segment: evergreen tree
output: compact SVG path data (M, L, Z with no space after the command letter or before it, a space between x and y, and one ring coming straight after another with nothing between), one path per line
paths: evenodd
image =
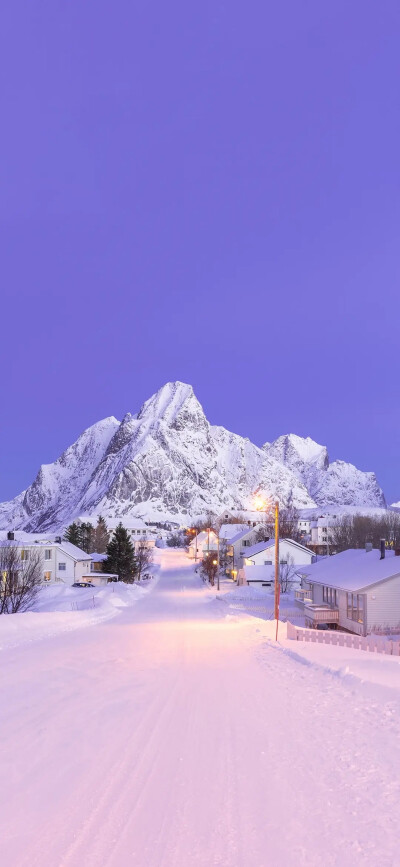
M94 545L94 529L93 525L89 522L82 522L79 528L80 532L80 543L79 547L87 553L91 553L95 550Z
M98 553L105 553L109 542L109 534L106 523L103 517L99 516L93 535L93 542L94 548L92 549Z
M77 547L81 547L81 541L80 526L75 522L74 522L66 528L64 535L64 539Z
M96 549L93 547L94 539L94 528L90 522L79 524L74 522L67 527L64 536L65 540L68 541L87 553L91 553Z
M107 558L103 563L103 572L114 573L118 575L118 580L124 581L128 583L133 583L136 570L135 554L133 545L127 531L120 522L107 546Z

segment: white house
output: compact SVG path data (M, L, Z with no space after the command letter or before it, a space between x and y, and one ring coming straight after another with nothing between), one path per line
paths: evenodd
M262 588L269 588L274 586L275 576L275 571L273 566L269 565L247 565L245 564L238 574L238 584Z
M226 524L221 526L219 533L220 547L224 546L228 560L228 569L234 579L235 579L238 573L243 566L246 551L254 544L258 531L262 525L250 526L247 524Z
M311 535L311 518L306 518L302 517L298 519L297 526L299 532L303 538L307 537L308 539Z
M217 551L218 547L218 538L216 534L213 530L204 530L196 535L191 542L188 549L189 557L192 559L203 559L203 556L208 554L209 551Z
M296 596L303 606L307 625L333 624L360 635L365 635L372 632L400 632L400 549L393 551L385 551L384 544L381 549L351 549L323 559L312 565L302 568L302 589L296 592Z
M242 519L249 526L258 526L262 522L263 518L263 513L258 510L226 510L219 516L218 521L227 522L231 519Z
M91 555L90 569L84 576L84 580L89 581L97 586L106 584L110 581L114 581L118 580L118 575L115 573L109 573L103 572L103 564L107 558L107 554L103 553L92 552Z
M40 551L43 565L43 583L51 583L61 582L72 585L75 581L82 581L84 577L90 570L91 555L59 537L51 540L42 538L32 539L18 534L20 538L1 540L0 546L6 546L13 545L17 547L20 554L21 560L27 559L31 550Z
M311 521L310 524L310 539L309 544L319 553L329 553L329 546L333 546L333 539L335 520L330 516L324 516Z
M123 516L113 518L109 517L104 518L108 531L112 534L120 523L127 531L136 550L141 545L145 544L149 547L154 547L156 539L159 534L152 529L149 528L141 518ZM75 519L78 524L90 522L95 528L98 516L88 515L86 516L82 515Z
M279 560L281 564L308 565L315 561L315 553L306 547L298 543L291 539L279 539ZM260 542L246 549L244 562L246 566L273 565L275 556L275 540L271 539L266 542Z

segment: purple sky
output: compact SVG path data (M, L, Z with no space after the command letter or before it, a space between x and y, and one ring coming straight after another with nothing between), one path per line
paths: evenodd
M309 435L328 446L330 454L376 471L389 501L400 499L399 298L400 10L398 0L242 2L172 2L81 0L14 0L3 8L1 34L0 224L2 274L0 500L11 498L32 481L41 463L53 461L86 427L103 417L133 411L168 379L191 382L210 420L261 443L287 432Z

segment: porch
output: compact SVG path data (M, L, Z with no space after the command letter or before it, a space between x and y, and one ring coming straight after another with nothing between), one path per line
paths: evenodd
M312 603L312 589L298 589L294 591L294 593L296 602L303 604L308 604Z
M339 618L339 609L336 607L323 604L312 604L306 603L304 609L305 623L306 627L316 627L320 624L338 624Z

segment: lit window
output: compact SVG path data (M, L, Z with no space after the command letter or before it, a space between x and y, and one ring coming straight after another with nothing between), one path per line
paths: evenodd
M364 623L364 598L363 594L357 594L347 593L347 618L359 623L362 624Z
M29 554L28 550L21 550L21 560L23 561L27 561L29 558Z
M44 575L44 581L47 582L51 580L51 572L45 572Z

